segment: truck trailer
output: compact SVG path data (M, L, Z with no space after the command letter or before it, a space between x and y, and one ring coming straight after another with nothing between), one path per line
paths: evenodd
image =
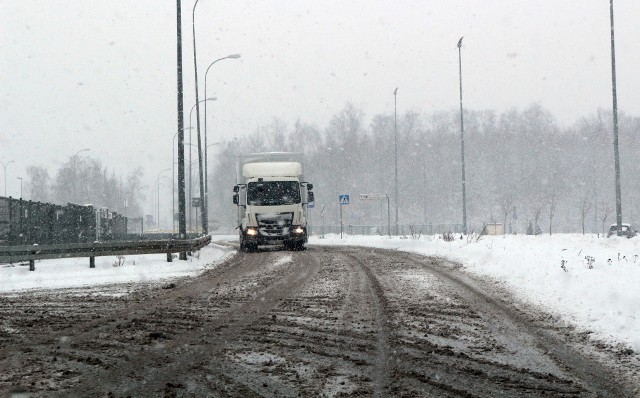
M299 153L277 152L257 153L239 156L237 164L237 178L232 202L238 206L238 222L240 249L244 251L256 251L260 245L282 245L289 250L303 250L308 240L307 212L308 204L314 202L313 185L304 180L304 155Z

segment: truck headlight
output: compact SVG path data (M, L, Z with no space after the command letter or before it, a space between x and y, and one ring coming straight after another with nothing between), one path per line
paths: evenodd
M304 233L304 229L302 227L298 226L294 228L293 232L299 234L300 234Z
M249 228L249 230L248 228L246 234L250 236L255 236L259 233L258 232L257 230L253 228Z

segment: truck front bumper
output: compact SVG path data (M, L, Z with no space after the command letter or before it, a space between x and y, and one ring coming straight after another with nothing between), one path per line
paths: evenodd
M292 242L307 243L307 237L306 228L299 226L293 226L279 233L266 233L257 227L249 227L245 230L244 235L245 240L248 242L260 245L264 245L273 244L273 245L280 244L287 242Z

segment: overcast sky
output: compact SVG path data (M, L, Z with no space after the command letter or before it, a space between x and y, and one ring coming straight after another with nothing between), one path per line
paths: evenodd
M396 0L392 1L352 0L285 1L281 0L199 0L195 17L201 99L204 95L204 72L213 60L238 52L243 58L220 61L209 71L207 96L219 99L208 103L209 143L254 131L277 116L291 125L297 118L322 128L348 101L365 111L366 116L393 112L393 90L398 87L398 111L426 112L458 108L458 38L465 36L462 47L464 107L471 110L493 109L498 112L539 102L566 125L601 108L612 109L609 4L607 0ZM19 180L29 165L42 165L54 171L79 149L90 148L86 153L123 175L138 165L145 167L147 185L152 186L159 171L172 166L172 138L177 130L176 65L176 1L142 0L81 1L45 0L0 0L0 161L16 160L8 168L8 195L19 196ZM640 2L636 0L615 0L616 50L619 110L634 116L640 115L640 22ZM193 1L183 0L183 54L185 123L189 125L189 112L195 102L191 21Z

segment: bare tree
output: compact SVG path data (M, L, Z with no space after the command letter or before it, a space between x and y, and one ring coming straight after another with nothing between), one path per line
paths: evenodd
M601 212L601 216L600 219L602 222L602 226L603 236L606 232L605 231L605 223L612 211L612 209L608 206L606 204L603 200L600 205Z
M35 201L46 202L50 200L50 179L48 171L44 167L38 166L31 166L27 168L27 173L29 176L30 199Z
M558 202L558 198L559 196L557 190L553 189L549 195L548 201L548 205L549 227L549 234L551 237L552 233L552 223L555 213Z
M142 217L143 211L141 205L145 198L144 193L144 188L147 188L141 182L145 171L140 167L138 167L128 174L123 194L124 196L123 205L125 206L124 213L130 216Z
M506 233L506 223L509 213L513 212L514 204L513 194L509 192L504 194L501 201L501 213L503 216L503 235L507 234Z
M581 221L582 233L584 236L585 232L585 222L586 216L591 209L593 204L592 201L592 196L590 191L587 191L580 201L580 211Z
M129 215L142 215L139 202L143 197L141 180L143 176L143 170L139 168L134 169L129 176L125 185L113 172L109 172L107 168L98 160L88 157L77 158L71 157L69 161L62 165L58 170L52 186L52 197L55 202L60 203L71 202L87 204L91 204L96 207L105 207L124 214L126 205ZM125 205L125 197L127 204Z
M531 233L535 235L539 234L541 230L539 226L539 222L543 211L547 203L540 195L536 194L531 196L529 200L529 210L533 220Z

